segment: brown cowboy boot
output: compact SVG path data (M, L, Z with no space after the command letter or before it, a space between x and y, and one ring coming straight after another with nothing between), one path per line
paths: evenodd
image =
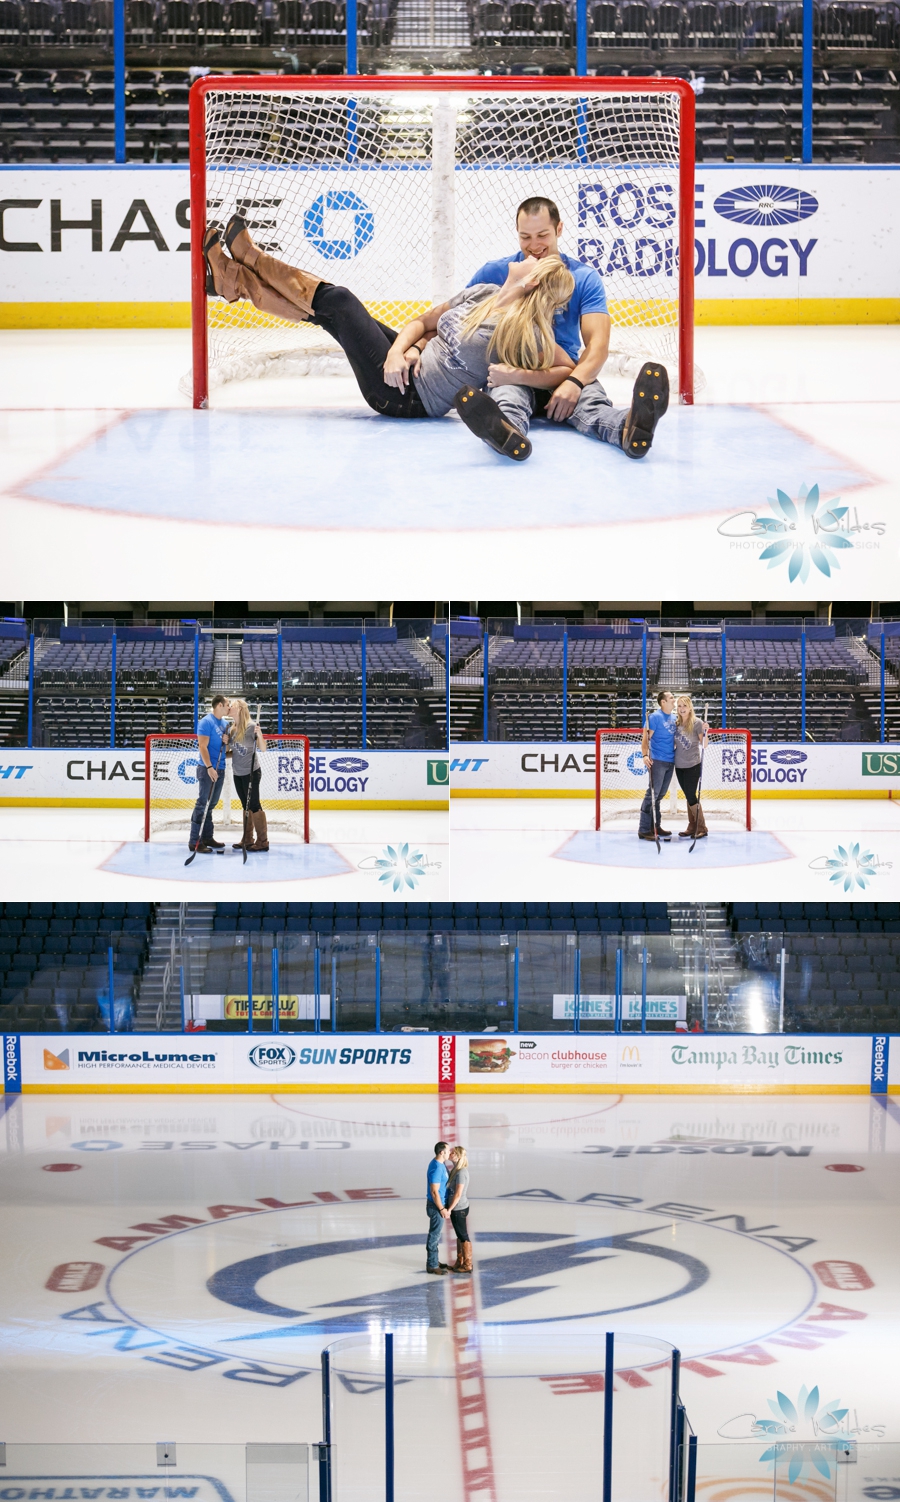
M243 832L242 839L232 845L233 850L251 849L253 842L253 834L252 817L249 812L245 810L244 813Z
M696 806L696 819L695 828L696 838L702 838L708 836L708 831L700 802Z
M454 1272L459 1272L464 1271L464 1264L465 1260L464 1253L464 1243L457 1238L456 1243L457 1253L455 1262L449 1265L449 1271Z
M248 853L268 852L269 848L267 833L267 822L264 810L260 809L259 811L251 815L255 833L255 841L253 845L248 847Z
M461 1270L469 1275L473 1272L472 1247L471 1241L467 1240L463 1245L464 1266Z
M204 245L204 252L215 293L230 304L243 299L249 300L259 311L295 323L308 322L308 310L300 307L265 284L252 270L226 255L220 243L216 241Z
M311 315L313 295L323 279L286 264L255 246L246 222L240 214L233 214L225 229L225 243L235 260L256 275L262 282L307 316Z
M696 804L694 805L688 805L687 813L688 821L688 828L679 833L679 838L693 838L695 833L697 809L700 805Z

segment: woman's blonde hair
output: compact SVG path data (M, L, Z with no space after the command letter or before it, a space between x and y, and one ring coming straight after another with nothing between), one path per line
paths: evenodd
M242 741L251 722L251 715L249 707L246 701L240 698L233 698L231 702L233 726L233 738Z
M456 1155L456 1158L453 1169L449 1177L451 1178L462 1169L468 1168L468 1159L466 1149L461 1145L455 1145L451 1150L451 1155Z
M676 702L676 722L683 725L688 734L692 736L695 728L696 720L693 703L689 695L679 695ZM681 705L687 705L689 711L683 721L680 720L678 712Z
M574 290L574 278L558 257L548 256L536 263L533 274L535 285L511 305L497 309L496 305L501 289L479 302L463 319L462 327L465 333L472 333L485 323L494 322L488 350L498 362L520 369L543 370L551 368L554 362L555 337L552 324L554 314L569 302Z

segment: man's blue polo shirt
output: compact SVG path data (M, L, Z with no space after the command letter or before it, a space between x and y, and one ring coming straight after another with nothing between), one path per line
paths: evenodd
M557 342L577 362L581 347L580 319L584 314L608 313L605 291L602 280L596 269L560 252L560 258L576 280L570 303L554 316L554 331ZM521 252L490 261L481 267L470 280L469 286L490 283L500 286L505 282L510 264L526 259Z

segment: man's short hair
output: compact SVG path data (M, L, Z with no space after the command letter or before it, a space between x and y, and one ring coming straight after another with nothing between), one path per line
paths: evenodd
M664 697L671 693L671 690L661 689L656 695L657 702L661 706L662 701Z
M223 704L227 702L225 695L217 694L212 698L211 705L213 709L219 704Z
M442 1151L447 1149L448 1145L445 1141L440 1141L434 1144L434 1153L436 1158Z
M526 198L519 206L516 213L516 225L521 215L532 216L540 213L545 208L554 227L558 229L561 219L559 210L555 202L547 197L539 196Z

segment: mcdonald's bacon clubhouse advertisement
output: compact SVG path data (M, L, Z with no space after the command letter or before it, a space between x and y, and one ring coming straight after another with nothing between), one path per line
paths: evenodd
M889 1037L864 1035L730 1035L577 1033L524 1035L298 1034L230 1035L200 1031L189 1034L78 1035L47 1037L7 1034L3 1040L5 1092L325 1092L516 1092L713 1093L719 1091L755 1093L900 1093L900 1044L893 1069ZM599 1007L607 998L585 998Z

